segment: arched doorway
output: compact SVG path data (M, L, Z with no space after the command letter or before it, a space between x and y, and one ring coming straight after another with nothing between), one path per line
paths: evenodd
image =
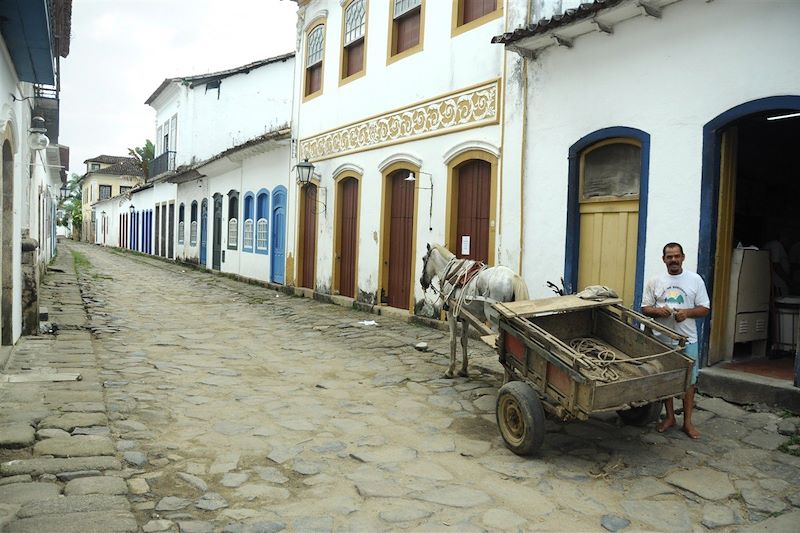
M272 215L271 255L270 272L271 280L275 283L283 284L285 280L286 212L287 192L286 188L282 186L277 186L273 192Z
M494 264L494 253L496 186L496 177L497 157L481 150L470 150L453 159L449 164L449 175L447 195L446 247L460 258L476 260L489 264Z
M0 278L2 282L2 290L0 296L1 341L3 345L13 345L13 211L13 188L14 184L13 155L10 143L7 139L3 144L2 151L2 213L0 217L1 223L0 232L2 236L0 240L0 250L2 254L2 263L0 271Z
M793 375L791 359L797 339L782 327L781 309L784 303L800 296L800 247L794 250L795 261L791 262L792 245L800 246L800 226L795 215L797 202L800 198L800 165L794 155L796 139L800 137L800 96L780 96L761 99L736 106L710 121L703 129L703 166L698 271L706 280L712 300L710 320L700 330L700 341L707 356L706 365L727 362L734 367L762 360L769 354L775 359L764 362L772 377L791 379ZM780 260L778 250L768 251L771 244L783 250L784 258ZM762 250L745 250L752 245ZM746 293L740 290L744 286L750 287Z
M315 280L317 223L317 202L318 186L312 182L301 187L300 202L300 218L298 276L299 286L314 290Z
M621 127L600 130L584 137L570 148L565 273L565 285L568 292L578 292L588 285L600 284L614 288L621 296L626 306L638 308L641 301L643 282L649 164L649 135L639 130Z
M334 261L334 290L344 296L355 298L358 250L359 180L353 176L347 176L337 180L336 194L335 256Z
M416 228L416 181L409 180L411 171L419 175L419 169L404 163L395 163L384 170L383 225L381 255L381 272L380 303L394 307L409 310L413 308L412 296L415 282L413 274Z
M205 197L201 202L200 225L200 245L199 262L203 267L207 267L207 245L208 223L208 201Z

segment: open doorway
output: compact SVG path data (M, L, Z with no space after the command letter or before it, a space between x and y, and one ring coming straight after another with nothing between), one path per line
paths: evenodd
M786 380L794 380L794 359L800 348L800 221L795 214L800 198L800 164L793 149L800 134L800 113L789 108L754 112L737 118L720 129L718 140L719 176L711 331L708 363L719 363L725 368Z

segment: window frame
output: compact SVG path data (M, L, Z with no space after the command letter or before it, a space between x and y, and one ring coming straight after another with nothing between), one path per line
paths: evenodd
M586 204L602 202L610 202L639 201L641 192L642 168L640 167L638 190L635 194L622 196L608 195L601 195L584 198L585 172L586 157L593 152L599 149L614 145L627 145L636 147L639 151L639 158L642 162L641 154L643 149L641 141L635 138L623 137L610 137L598 141L587 146L582 149L579 154L578 181L578 204Z
M197 247L197 228L198 204L196 200L192 202L190 212L191 219L190 220L190 246Z
M233 189L228 192L228 200L227 233L228 240L227 245L228 250L238 250L238 235L239 207L239 192Z
M185 245L185 203L181 202L179 206L178 213L178 245Z
M451 37L455 37L485 24L502 16L503 12L503 0L496 0L496 5L495 10L485 14L478 18L463 24L464 0L453 0L451 32Z
M270 192L266 189L260 189L255 196L254 236L254 240L253 244L255 253L265 255L269 254L270 237L269 232L270 196ZM264 243L263 247L259 246L259 236L263 223Z
M387 66L393 63L423 50L425 21L426 0L420 0L420 5L403 13L396 18L394 14L395 4L395 0L391 0L389 12L388 30L387 61ZM419 8L419 42L414 46L400 52L396 52L397 33L397 27L396 20L405 16L412 11Z
M367 41L369 4L369 0L348 0L342 7L340 55L339 82L340 86L360 78L366 74ZM364 3L364 15L363 32L360 37L350 42L346 42L346 20L347 10L354 4L359 1ZM360 70L349 75L346 74L347 71L350 48L353 44L361 41L362 57L362 64Z
M107 185L99 184L98 187L99 187L98 192L98 199L101 200L106 200L112 197L113 195L113 186L111 185ZM108 196L107 197L103 197L103 191L105 188L108 192Z
M326 18L319 17L311 21L305 33L303 53L303 78L302 93L304 102L314 98L322 94L324 89L325 48L327 36ZM319 29L322 31L321 54L321 58L319 61L309 65L309 39L314 31ZM308 88L310 68L317 67L318 64L320 71L320 84L318 89L310 93Z
M245 195L242 203L243 207L242 220L243 218L242 232L243 242L242 247L242 251L252 253L254 250L255 236L253 216L255 199L254 193L248 191Z

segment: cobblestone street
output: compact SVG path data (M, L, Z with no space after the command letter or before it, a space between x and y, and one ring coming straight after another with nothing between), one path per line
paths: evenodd
M677 429L660 435L652 428L623 427L615 416L570 424L549 420L542 453L532 458L519 458L506 449L495 425L494 405L502 374L494 353L472 340L471 378L443 379L448 350L445 332L297 297L146 257L68 242L60 245L56 272L49 274L44 288L57 334L23 339L12 353L4 374L18 376L35 371L81 372L79 382L0 383L0 525L11 531L280 531L370 531L408 529L416 531L638 530L699 531L709 528L796 532L800 519L800 459L776 449L795 431L799 420L774 412L751 412L718 399L699 397L696 420L703 439L694 442ZM81 314L78 285L89 321ZM425 353L414 348L422 341L430 346ZM75 255L79 284L71 268Z

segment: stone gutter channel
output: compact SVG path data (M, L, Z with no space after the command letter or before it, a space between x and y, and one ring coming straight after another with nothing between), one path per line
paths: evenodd
M118 532L139 531L128 497L129 489L126 479L133 473L117 457L104 395L104 384L100 376L87 315L94 302L91 296L83 294L69 245L62 245L41 286L41 305L49 311L50 324L43 327L49 334L21 338L12 349L0 376L0 531L11 533L26 532Z

